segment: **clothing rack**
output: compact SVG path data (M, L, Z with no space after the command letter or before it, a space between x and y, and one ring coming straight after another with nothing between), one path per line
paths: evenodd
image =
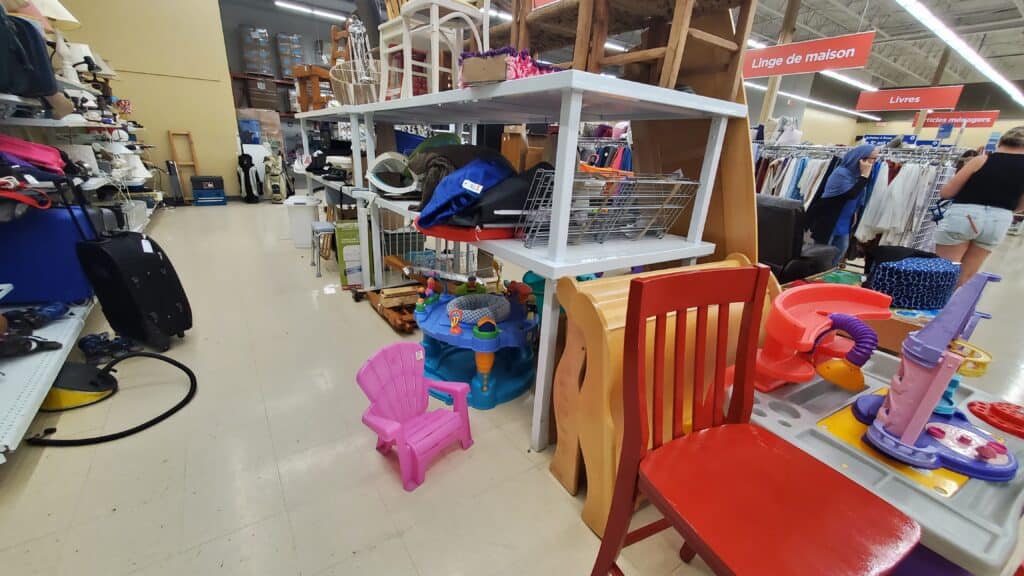
M955 148L922 148L905 149L883 149L880 158L902 163L926 164L935 168L935 175L926 191L910 199L913 203L908 217L902 231L890 229L882 236L889 238L884 242L929 251L934 248L934 234L937 223L934 214L941 189L955 173L954 161L960 156L963 150ZM864 241L865 234L861 234L859 240Z

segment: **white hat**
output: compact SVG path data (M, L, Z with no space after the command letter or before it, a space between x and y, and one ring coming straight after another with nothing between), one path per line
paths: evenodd
M43 16L57 24L60 28L69 30L78 28L82 25L59 0L31 0L31 2L40 12Z

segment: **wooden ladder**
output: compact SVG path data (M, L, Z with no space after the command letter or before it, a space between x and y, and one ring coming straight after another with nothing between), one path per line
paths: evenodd
M168 135L170 148L171 158L175 163L178 169L178 176L180 188L184 196L186 188L182 168L189 168L196 177L200 174L200 170L195 153L195 147L191 132L187 131L168 130ZM178 151L175 146L175 141L176 137L184 137L188 143L188 161L184 160L185 156L179 156ZM192 202L192 192L191 185L188 186L188 195L183 199L187 202Z

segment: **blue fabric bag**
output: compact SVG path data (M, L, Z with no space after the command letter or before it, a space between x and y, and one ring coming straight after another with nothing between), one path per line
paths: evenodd
M899 308L924 309L940 309L946 305L954 292L959 275L959 266L942 258L923 258L914 257L896 261L883 262L877 265L872 275L870 289L893 296L892 306Z
M500 156L476 159L442 179L435 189L428 203L421 212L418 223L421 228L427 228L444 223L453 216L458 214L475 203L481 194L512 175L514 171L508 161Z

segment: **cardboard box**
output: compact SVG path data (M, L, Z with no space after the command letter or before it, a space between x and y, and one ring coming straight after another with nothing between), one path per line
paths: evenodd
M875 331L879 339L878 349L885 351L897 356L901 355L903 342L911 332L921 329L924 325L924 321L907 319L899 316L894 316L885 320L866 320L865 323Z
M364 285L364 274L361 261L358 222L353 220L337 222L335 228L335 236L341 282L343 289L352 289L361 290Z
M302 36L297 34L289 34L279 33L276 35L278 56L280 65L280 73L283 78L291 78L293 67L305 63L305 57L302 45Z
M260 130L261 142L267 144L271 141L275 141L280 144L283 143L280 118L278 112L264 109L246 108L241 108L236 110L236 116L239 121L246 120L255 120L259 122L260 126Z
M270 35L267 29L251 27L241 27L242 50L245 72L255 74L272 76L274 72Z
M250 107L259 109L276 110L280 107L280 99L278 96L277 85L272 79L260 80L251 79L247 81L247 89Z
M505 55L488 57L477 57L467 58L462 65L462 82L466 85L484 84L503 81L507 79L507 61L509 57Z

